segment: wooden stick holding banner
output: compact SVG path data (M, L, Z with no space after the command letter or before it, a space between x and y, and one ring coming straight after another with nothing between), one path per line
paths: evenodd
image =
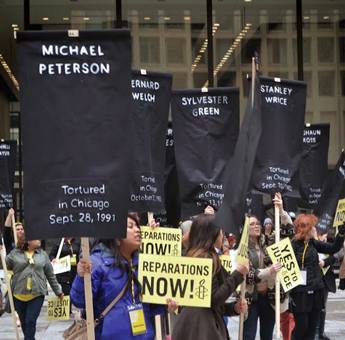
M59 260L61 253L64 242L64 238L62 238L60 243L56 258L56 260Z
M19 340L19 336L16 318L12 291L10 281L8 275L7 267L4 254L3 251L3 249L0 249L0 254L6 282L10 304L12 315L13 326L15 331L16 337L17 340Z
M248 253L249 229L249 217L246 217L245 221L242 235L235 260L235 262L243 264L247 263ZM243 333L244 317L244 313L241 313L240 316L239 332L239 336L238 339L241 340L243 339ZM247 274L244 278L244 280L241 285L241 298L245 299L246 285L246 280Z
M161 321L161 317L160 315L156 315L155 318L156 337L157 340L162 340L162 330ZM153 212L149 212L147 213L148 221L148 225L150 225L153 219L154 214Z
M17 240L18 242L16 231L15 222L15 218L13 214L11 218L12 223L13 237L14 235L15 248L17 245Z
M275 312L276 334L276 339L280 339L280 281L278 273L276 273L275 278ZM277 244L280 240L280 222L279 207L276 203L275 206L275 243ZM279 198L277 194L276 193L275 198L277 201Z
M85 273L84 277L85 299L86 310L87 320L87 339L90 340L95 340L95 336L94 315L93 310L92 289L91 274L87 273ZM87 237L83 237L82 240L82 249L83 257L86 261L88 265L89 263L89 238Z
M246 315L242 312L240 315L239 333L239 340L242 340L243 338L243 333L244 319L244 315ZM246 279L247 275L246 275L243 282L242 281L241 288L241 298L245 299L246 287Z

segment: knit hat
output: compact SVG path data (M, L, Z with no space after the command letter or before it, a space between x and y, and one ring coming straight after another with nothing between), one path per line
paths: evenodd
M267 223L271 223L269 224L273 225L273 223L271 219L270 218L266 218L264 221L264 225L263 223L264 227Z
M183 222L180 226L180 227L182 230L182 235L185 235L190 228L191 228L192 222L191 220L187 220Z

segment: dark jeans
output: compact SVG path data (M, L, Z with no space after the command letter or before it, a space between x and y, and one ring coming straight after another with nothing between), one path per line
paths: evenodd
M320 311L318 310L312 310L312 312L306 313L293 313L294 315L295 323L295 327L293 330L291 335L291 339L296 340L313 340L315 336L316 325L318 320L319 320L320 315Z
M24 340L35 340L36 324L39 315L44 301L44 294L29 301L21 301L14 297L14 305L20 319L22 329L24 336Z
M244 323L243 336L243 340L254 340L256 336L257 328L257 323L259 317L260 319L260 340L272 340L273 335L273 331L275 323L275 311L271 306L269 302L268 298L266 294L258 294L258 301L252 302L249 308L248 318Z

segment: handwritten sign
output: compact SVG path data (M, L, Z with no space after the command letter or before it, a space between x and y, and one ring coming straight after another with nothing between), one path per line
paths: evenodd
M289 238L285 238L285 239L271 246L267 247L268 253L273 263L280 262L283 268L278 272L281 283L285 292L290 290L302 283L303 283L303 279L301 275L300 271L293 249Z
M334 220L334 224L333 225L334 227L342 225L345 221L345 198L338 201L338 204Z
M47 305L47 321L62 320L69 320L70 314L70 297L65 295L62 301L57 297L52 298L48 298Z
M236 256L235 260L236 262L244 265L248 257L248 250L249 230L249 224L250 220L249 217L246 217L243 231L241 239Z
M53 265L54 273L55 275L58 274L72 270L71 269L70 256L65 256L65 257L58 259L56 263L54 264Z

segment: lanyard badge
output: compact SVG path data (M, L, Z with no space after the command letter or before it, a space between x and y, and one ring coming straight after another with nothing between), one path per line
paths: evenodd
M127 307L129 314L131 325L133 336L136 336L142 334L147 333L146 325L145 320L143 308L142 304L135 304L137 305Z

